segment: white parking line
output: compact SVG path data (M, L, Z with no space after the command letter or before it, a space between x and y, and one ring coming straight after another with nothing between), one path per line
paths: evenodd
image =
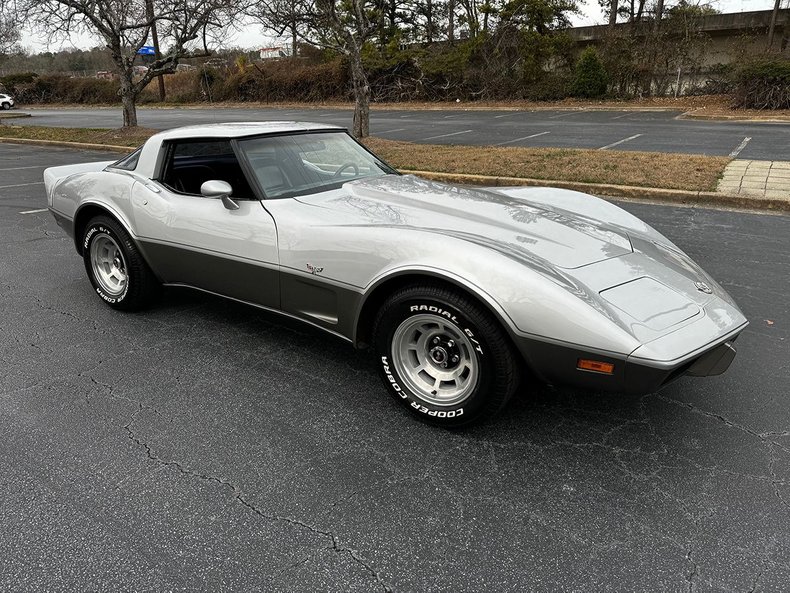
M745 137L743 141L729 154L729 158L736 158L740 153L744 149L751 139L751 137Z
M469 130L461 131L457 132L439 135L434 136L425 138L422 140L427 140L440 138L458 135L472 132L474 130Z
M636 134L629 137L599 148L598 150L606 150L610 148L614 147L642 136L642 134Z
M578 111L573 111L566 112L553 116L549 116L548 119L555 119L581 113L585 113L582 111Z
M20 167L4 168L0 168L0 171L11 171L15 170L32 169L36 169L45 168L48 166L46 165L42 166L26 166Z
M453 118L459 116L456 114L454 115L452 115L444 116L444 120L445 119Z
M34 182L18 184L0 186L0 189L4 189L11 188L28 186L35 185L43 184L45 182L41 181L37 181L39 182Z
M380 132L376 132L379 134L385 134L392 133L406 130L403 128L399 128L397 129L393 129Z
M551 133L548 131L534 134L528 136L507 141L494 144L494 146L499 146L509 144L536 137Z
M30 214L48 212L48 208L43 208L45 209L39 209L24 211L19 212L19 214Z
M516 113L511 113L500 115L494 116L494 118L503 118L512 116L517 115L522 112L514 112Z
M620 119L633 114L636 112L626 112L626 113L610 118L614 120L616 119Z

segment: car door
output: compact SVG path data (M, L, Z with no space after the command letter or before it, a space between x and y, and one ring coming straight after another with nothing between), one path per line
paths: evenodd
M163 160L155 180L135 183L132 189L132 201L136 228L142 249L154 271L166 284L187 285L272 308L279 308L280 298L276 227L274 221L253 192L240 165L230 141L223 139L190 139L170 142L163 145ZM204 197L200 193L200 185L211 179L226 181L233 187L233 198L240 208L231 211L223 206L221 199Z

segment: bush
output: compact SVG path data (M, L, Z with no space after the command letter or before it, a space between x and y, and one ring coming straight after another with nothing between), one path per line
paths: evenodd
M572 89L573 96L584 98L597 98L606 94L608 82L608 77L605 68L594 47L588 47L583 51L578 60L575 67Z
M525 95L527 99L534 101L555 101L565 99L569 94L570 81L567 76L559 73L547 73L543 78L528 86Z
M36 76L31 82L15 84L14 89L18 102L30 104L35 103L74 103L81 104L114 103L119 102L117 81L89 78L71 78L59 75Z
M790 59L775 57L755 60L743 66L736 76L737 85L733 97L733 107L760 109L790 109Z

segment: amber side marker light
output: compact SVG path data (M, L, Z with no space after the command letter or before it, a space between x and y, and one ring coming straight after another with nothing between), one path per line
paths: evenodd
M577 364L577 370L581 370L594 372L603 374L612 375L614 370L614 364L606 362L587 359L578 359Z

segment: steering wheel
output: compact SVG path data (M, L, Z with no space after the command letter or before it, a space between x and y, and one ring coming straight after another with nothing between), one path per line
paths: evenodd
M359 170L356 164L352 162L347 162L340 166L334 173L333 177L339 177L344 170L350 167L353 167L355 176L359 176Z

